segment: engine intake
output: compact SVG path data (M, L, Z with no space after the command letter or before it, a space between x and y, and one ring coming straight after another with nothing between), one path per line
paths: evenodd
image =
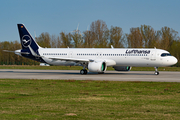
M91 62L88 64L88 68L90 72L102 72L106 71L106 69L107 67L105 62Z

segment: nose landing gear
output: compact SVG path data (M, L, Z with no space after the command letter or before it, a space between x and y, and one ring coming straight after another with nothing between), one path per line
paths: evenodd
M154 67L155 69L155 73L153 74L158 75L159 75L158 67Z

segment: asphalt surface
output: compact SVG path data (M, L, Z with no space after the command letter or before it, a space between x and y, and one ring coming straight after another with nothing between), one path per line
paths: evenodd
M0 69L0 79L43 79L66 80L99 80L118 81L144 81L163 82L180 82L180 72L174 72L160 71L160 74L158 75L154 75L154 71L135 71L123 72L111 71L107 71L103 74L91 73L86 74L88 75L81 75L79 71L80 70L31 70L9 69Z

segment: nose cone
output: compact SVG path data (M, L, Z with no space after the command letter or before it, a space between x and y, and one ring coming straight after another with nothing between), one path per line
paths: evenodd
M173 56L169 56L165 58L163 64L163 65L168 66L170 66L175 64L179 61Z
M171 61L173 65L177 63L178 61L176 57L173 57Z

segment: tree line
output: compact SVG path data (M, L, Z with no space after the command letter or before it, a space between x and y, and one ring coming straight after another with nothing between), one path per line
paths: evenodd
M180 60L180 37L178 36L178 32L166 26L161 28L160 30L154 30L151 26L147 25L141 25L140 27L132 28L131 28L129 33L123 33L122 27L112 26L109 30L105 22L101 20L97 20L97 21L92 22L90 26L90 29L85 31L81 32L77 30L75 32L71 32L67 33L62 31L59 35L50 35L48 32L42 33L37 37L35 38L37 42L41 47L54 48L68 48L66 47L73 48L110 48L111 44L115 48L152 48L157 47L155 48L163 49L168 51L179 60ZM16 55L12 53L6 53L2 51L5 50L14 50L21 49L21 45L20 42L16 41L12 42L4 41L5 42L0 42L0 64L9 64L14 64L23 65L21 64L30 65L36 65L40 63L21 57Z

